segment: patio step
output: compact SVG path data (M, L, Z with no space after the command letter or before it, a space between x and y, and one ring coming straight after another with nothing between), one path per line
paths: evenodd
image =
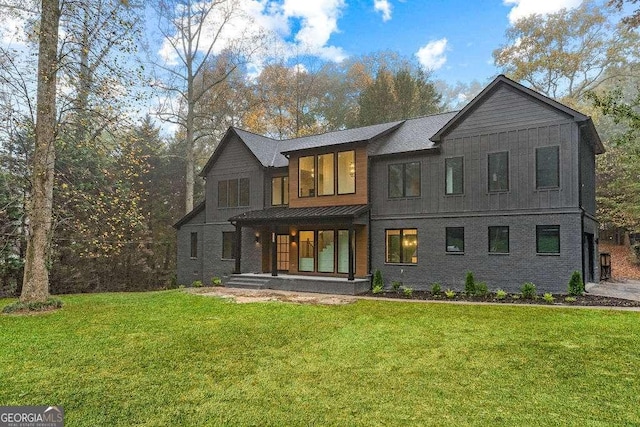
M258 277L254 277L243 275L232 275L229 281L225 283L226 287L236 288L251 289L263 289L267 288L267 284L269 283L269 279Z

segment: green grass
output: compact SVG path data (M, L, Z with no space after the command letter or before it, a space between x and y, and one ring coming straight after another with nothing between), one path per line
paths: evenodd
M106 294L65 296L63 310L34 316L0 315L0 405L64 405L67 426L128 425L275 425L571 425L580 426L639 425L640 313L631 312L533 307L481 306L365 301L345 306L309 306L280 303L238 304L176 291L136 294ZM1 300L0 308L11 301Z

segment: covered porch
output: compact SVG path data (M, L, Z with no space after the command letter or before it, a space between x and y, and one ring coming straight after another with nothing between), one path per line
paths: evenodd
M234 274L242 274L242 233L248 229L255 235L255 243L261 247L262 261L262 273L269 273L272 278L281 275L298 275L304 277L329 278L341 278L350 281L367 278L369 273L368 234L368 205L348 205L340 206L293 208L279 207L247 212L228 219L236 227L236 252Z

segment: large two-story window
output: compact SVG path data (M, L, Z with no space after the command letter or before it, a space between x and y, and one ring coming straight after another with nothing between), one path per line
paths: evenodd
M287 176L282 176L278 177L272 177L272 206L288 205L289 201L289 185Z
M540 254L560 254L560 225L543 225L541 226L536 226L536 252Z
M388 263L413 264L417 264L417 252L418 242L417 229L390 229L385 231L386 237L385 242L386 240L385 262Z
M299 166L298 177L299 175L299 197L308 197L349 194L355 193L355 151L352 150L335 153L329 153L312 156L306 156L300 157L298 162Z
M492 226L488 228L488 249L489 253L505 254L509 253L509 226Z
M463 166L463 157L454 157L445 159L445 194L449 195L456 194L462 194L464 186L463 175L464 171Z
M222 259L235 259L235 244L236 236L235 232L222 232Z
M250 205L250 183L249 178L241 178L237 179L223 180L218 181L218 207L245 207Z
M505 191L509 190L509 152L502 152L490 153L488 156L488 187L489 191Z
M559 146L550 146L546 147L541 147L536 149L536 188L556 188L560 186L559 177Z
M420 196L420 162L409 162L411 163L390 164L388 167L388 192L389 198L414 197Z

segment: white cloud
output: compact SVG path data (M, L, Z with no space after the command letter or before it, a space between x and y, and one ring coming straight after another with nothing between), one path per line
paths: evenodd
M503 0L504 5L512 7L508 16L511 24L522 18L535 14L548 14L556 12L564 8L571 9L579 6L582 2L582 0Z
M432 70L436 70L442 67L445 63L447 59L445 54L448 42L446 38L442 38L442 39L431 41L417 51L416 56L421 65L427 69Z
M384 22L389 21L391 18L392 5L390 4L389 0L374 0L374 9L376 12L380 12L382 14L382 18Z
M25 45L25 41L26 33L25 29L26 21L22 17L8 14L0 21L0 45L4 46L21 47Z

